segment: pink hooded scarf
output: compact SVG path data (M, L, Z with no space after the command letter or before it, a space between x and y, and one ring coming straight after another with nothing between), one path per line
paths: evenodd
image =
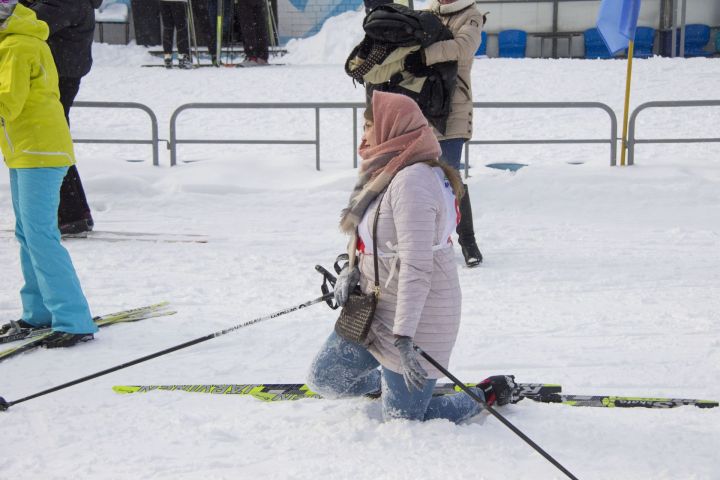
M387 188L394 177L401 169L418 162L435 160L440 156L441 150L438 142L432 130L416 103L409 97L399 94L375 91L372 98L372 106L374 125L367 131L359 148L359 153L362 159L359 171L359 177L350 197L349 204L342 212L340 224L341 229L347 233L353 233L370 203L383 191Z

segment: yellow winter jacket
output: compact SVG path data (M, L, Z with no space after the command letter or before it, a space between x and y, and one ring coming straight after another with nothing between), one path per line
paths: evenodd
M38 20L34 11L18 3L13 13L0 27L0 122L3 131L0 135L0 145L6 164L11 168L33 168L69 166L75 163L72 140L59 98L58 75L51 52L45 41L49 33L48 24Z

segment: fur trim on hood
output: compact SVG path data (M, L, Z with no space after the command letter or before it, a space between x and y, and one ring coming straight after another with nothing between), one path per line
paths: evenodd
M437 13L440 15L449 15L457 12L463 10L468 7L475 4L475 0L457 0L451 3L445 4L440 4L438 0L431 0L429 7L429 10Z

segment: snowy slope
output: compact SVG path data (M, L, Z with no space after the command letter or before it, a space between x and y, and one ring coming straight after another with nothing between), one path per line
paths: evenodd
M698 145L640 145L634 168L610 168L607 146L473 147L470 185L479 240L487 261L478 269L459 269L463 293L463 324L450 367L459 378L474 382L494 373L514 373L520 381L560 382L567 393L720 398L720 157L717 144ZM300 382L337 314L317 305L15 407L0 416L0 479L387 478L554 479L564 476L493 418L481 415L466 424L381 422L379 403L367 400L307 401L266 404L252 399L163 392L133 396L117 396L109 387L119 384ZM179 167L169 168L168 153L161 148L161 168L151 167L148 147L77 145L79 164L98 229L209 234L209 244L73 241L67 243L95 314L170 299L178 315L104 329L94 342L64 351L38 351L0 363L0 395L11 401L55 385L318 296L317 262L328 266L345 245L336 223L354 180L350 111L329 111L322 114L322 172L315 172L312 146L181 146ZM720 410L585 409L525 402L502 409L506 416L581 479L720 479ZM95 45L95 67L82 84L79 100L134 101L148 104L158 115L163 139L172 110L187 102L360 101L364 95L341 70L345 53L331 55L329 64L317 64L357 19L349 18L319 41L300 41L281 66L263 69L202 69L191 72L138 67L153 60L142 47ZM625 63L618 61L477 59L472 82L476 101L592 100L609 104L621 118ZM649 100L717 98L720 61L657 59L635 61L632 106ZM196 138L312 138L313 112L200 112L183 114L180 134ZM498 111L479 112L475 138L592 137L607 132L608 120L594 112ZM672 113L648 112L638 125L640 137L717 135L718 110L680 109ZM77 108L73 113L73 133L77 137L148 136L147 120L140 114ZM15 241L0 236L3 288L0 292L0 319L17 318L21 280ZM13 222L8 181L0 176L0 227L9 228ZM487 162L520 161L531 165L514 174L482 167Z

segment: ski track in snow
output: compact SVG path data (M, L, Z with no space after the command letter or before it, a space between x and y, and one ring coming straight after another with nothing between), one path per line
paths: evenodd
M477 381L496 373L514 373L519 381L561 383L566 393L720 399L720 162L717 145L638 145L635 168L609 168L608 146L472 146L470 189L478 238L486 261L479 269L460 268L464 317L450 369L462 380ZM109 388L119 384L300 382L338 314L320 304L14 407L0 416L0 479L144 479L245 478L468 478L553 479L565 477L495 419L483 414L458 427L445 421L381 423L380 403L362 399L265 403L249 398L166 392L120 396ZM169 168L169 154L161 148L161 168L150 167L148 146L77 145L79 166L98 229L208 234L209 244L66 241L95 315L169 299L179 314L103 329L94 342L63 351L38 351L0 363L0 395L11 400L319 296L318 262L328 267L346 243L336 224L354 182L350 111L322 113L322 172L315 172L313 146L181 146L179 167ZM720 479L720 409L598 409L536 404L527 400L500 411L581 479ZM346 50L328 48L333 65L311 65L325 41L295 53L294 64L268 69L170 71L137 67L152 60L143 48L95 45L95 66L82 85L79 100L132 101L148 104L157 114L163 139L172 110L187 102L362 101L363 94L341 70ZM599 101L610 105L622 119L625 62L614 61L477 59L472 80L475 101ZM313 112L186 111L178 124L181 136L199 138L312 138ZM594 111L477 111L475 138L586 138L606 134L608 118ZM718 60L653 59L634 63L632 106L652 100L717 98ZM648 110L638 121L638 137L717 135L718 109ZM72 133L78 138L117 135L146 138L149 126L143 115L74 108ZM4 286L0 294L0 318L17 318L21 280L15 241L4 236L0 241ZM7 176L0 181L0 226L11 228L13 220ZM487 162L519 161L531 165L514 174L482 167Z

